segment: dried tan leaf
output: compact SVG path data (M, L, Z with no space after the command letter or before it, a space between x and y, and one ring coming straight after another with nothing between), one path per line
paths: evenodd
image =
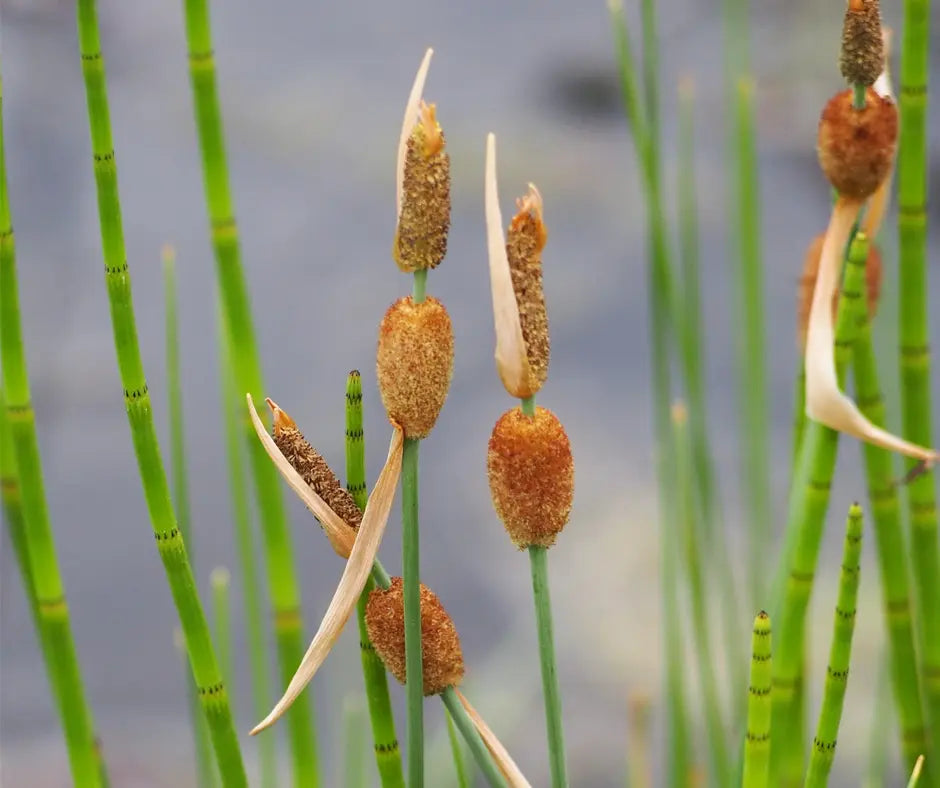
M356 532L338 516L326 502L318 495L312 489L286 459L266 429L257 412L250 394L246 394L250 418L256 433L267 453L282 476L311 512L320 522L334 550L343 558L349 558L356 539Z
M402 205L405 157L408 140L417 122L419 114L419 108L430 63L433 52L433 48L428 48L417 71L413 85L406 104L398 148L396 170L396 222L400 219Z
M921 447L904 440L869 422L850 399L839 390L834 361L834 324L831 303L837 288L842 256L861 206L860 202L840 197L835 204L823 246L810 314L805 356L806 384L806 415L826 426L888 450L932 463L939 457L935 451Z
M521 325L518 305L513 287L499 203L496 169L495 146L495 136L491 133L487 135L485 173L485 208L488 252L496 338L495 358L498 372L505 387L512 396L523 398L530 396L536 388L533 375L529 365Z
M869 201L865 217L863 221L863 230L870 239L874 242L881 228L890 198L894 172L894 162L891 169ZM883 27L882 32L884 44L885 64L884 70L873 87L880 96L894 101L894 96L889 69L891 38L892 34L890 28Z
M502 744L480 715L461 692L455 688L456 694L480 735L500 770L507 779L510 788L532 788L530 784Z
M250 733L254 735L276 722L290 707L324 662L351 614L370 574L386 526L401 470L403 438L401 429L395 426L386 463L372 491L351 553L333 597L314 637L284 694L271 711Z

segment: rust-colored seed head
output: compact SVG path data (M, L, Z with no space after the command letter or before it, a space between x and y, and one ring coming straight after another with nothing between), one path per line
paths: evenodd
M878 0L850 0L846 12L844 21L840 59L840 71L850 84L873 85L884 69L885 59L880 11Z
M800 347L805 348L809 317L825 235L821 234L812 240L807 251L798 291L798 320ZM869 319L873 319L877 310L882 280L882 261L879 249L872 243L869 247L869 252L866 262L866 300ZM838 290L833 296L832 307L834 317L837 310L839 294Z
M420 594L422 645L423 691L425 696L438 694L451 686L459 686L464 674L464 666L460 642L454 623L435 594L421 583ZM366 624L369 638L386 667L402 684L406 682L403 588L402 577L393 577L389 589L375 589L370 593L366 610Z
M895 153L898 130L898 112L893 102L878 95L872 88L866 90L866 106L862 109L853 108L853 90L842 91L829 100L823 111L819 124L817 149L821 166L831 184L844 197L862 200L872 195L890 171Z
M534 417L526 416L519 407L508 411L496 423L489 442L487 463L491 496L497 513L514 543L521 549L532 545L551 546L568 521L573 498L574 468L569 440L560 422L552 412L538 406Z
M362 514L351 495L340 483L336 476L323 458L304 437L291 417L278 407L273 406L274 423L273 438L275 443L290 464L304 480L330 507L345 523L354 529L358 529L362 519Z
M517 201L518 212L512 220L508 231L506 247L513 287L517 303L527 359L537 385L534 393L543 385L547 377L550 352L548 322L543 290L541 252L547 240L547 231L542 219L542 198L532 184L527 195Z
M404 164L401 209L393 246L393 256L401 271L408 272L437 267L446 254L451 205L450 198L450 171L449 156L444 150L444 137L435 115L435 106L422 103L418 122L408 140Z
M446 309L436 298L428 297L417 305L409 295L397 301L387 311L380 325L377 358L377 377L382 400L390 420L403 428L405 438L425 438L433 428L447 395L453 371L454 348L451 321Z

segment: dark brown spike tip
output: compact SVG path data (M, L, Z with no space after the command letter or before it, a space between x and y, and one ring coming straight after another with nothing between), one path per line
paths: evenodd
M884 69L885 55L880 10L878 0L850 0L846 12L844 20L840 58L840 69L842 74L850 84L873 85Z

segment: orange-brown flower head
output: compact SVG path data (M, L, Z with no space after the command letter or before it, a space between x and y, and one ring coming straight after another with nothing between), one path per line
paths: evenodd
M451 686L459 686L464 674L464 666L460 642L454 623L435 594L421 583L420 594L422 645L423 691L425 696L438 694ZM406 681L405 637L404 631L403 578L393 577L389 589L375 589L370 593L366 610L366 624L369 638L386 667L402 684Z
M889 173L894 157L898 132L898 115L896 107L890 100L879 96L872 88L866 90L866 106L860 110L853 107L853 90L842 91L830 99L823 111L819 124L817 149L821 166L832 186L844 197L862 200L872 195Z
M517 201L518 213L513 217L508 230L506 248L513 288L518 308L526 355L535 385L534 395L547 379L550 349L548 322L543 290L541 252L547 240L547 230L543 222L543 205L541 195L533 184L529 184L529 192Z
M450 165L442 130L436 119L435 105L421 101L418 118L407 142L403 166L401 204L393 247L393 257L401 270L407 272L438 267L446 253L451 208L450 195Z
M533 545L548 547L552 545L568 521L573 498L574 478L573 460L569 440L560 422L552 412L537 406L534 418L527 416L517 407L506 412L496 423L489 442L487 463L489 483L494 507L514 543L521 549Z
M318 495L322 498L337 515L352 528L358 529L362 519L362 514L351 494L343 487L324 459L304 437L291 417L271 400L266 399L273 416L273 440L289 463L312 489Z
M798 305L798 319L800 347L805 348L807 330L810 312L825 236L824 232L812 240L807 251L799 286ZM870 244L868 256L866 260L866 300L869 319L873 319L877 310L882 280L882 258L876 244ZM837 290L832 299L833 320L837 311L839 294Z
M851 84L873 85L884 69L885 57L879 4L879 0L849 0L844 20L840 58L840 69L843 76Z
M435 298L428 297L418 304L409 296L398 300L387 311L380 325L377 358L377 377L381 396L390 420L402 427L406 438L425 438L433 428L447 395L453 372L454 344L450 318L444 306Z

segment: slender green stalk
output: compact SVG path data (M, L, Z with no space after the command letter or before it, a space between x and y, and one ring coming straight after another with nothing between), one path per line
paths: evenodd
M178 322L177 285L175 262L175 251L167 244L162 253L164 280L165 314L165 343L168 408L170 426L171 468L173 479L173 500L177 514L178 525L183 541L187 548L191 562L195 564L194 545L189 528L190 518L188 479L186 464L185 431L183 411ZM215 775L208 729L205 717L202 711L195 681L190 673L187 677L187 691L190 719L193 735L198 784L203 787L215 785Z
M814 578L838 447L838 434L816 422L807 422L800 455L790 494L785 548L775 587L775 639L777 647L773 663L773 739L771 751L771 784L777 786L799 785L803 778L803 669L805 646L805 620ZM854 303L863 297L865 284L864 271L868 251L866 239L862 236L851 243L846 263L835 331L835 359L839 384L843 384L858 328Z
M423 673L420 604L420 569L418 503L418 458L420 441L416 439L404 439L401 479L402 497L402 540L404 628L405 632L408 755L408 783L411 788L422 788L424 779L423 698Z
M343 778L341 785L345 788L364 788L367 784L364 765L363 740L365 736L365 723L361 701L358 697L346 697L343 706L344 753L343 764Z
M847 686L856 613L859 579L859 567L862 545L863 515L860 505L854 504L849 511L845 536L837 604L835 609L834 624L828 667L822 702L805 782L806 788L824 788L827 784L835 754L838 731L842 714L844 697Z
M535 416L536 409L535 400L535 395L530 396L530 397L522 399L520 405L522 412L527 416L531 418Z
M888 747L889 737L884 735L885 730L891 728L891 701L890 697L891 689L889 677L889 659L886 652L880 661L874 705L872 709L872 721L869 739L869 758L863 788L883 788L885 768L888 756Z
M207 721L199 705L199 697L195 690L195 686L192 671L186 649L185 641L181 628L175 628L173 634L173 643L178 653L184 673L183 677L187 687L187 693L195 697L197 705L195 711L191 711L191 728L194 760L195 764L195 785L199 788L218 788L217 770L212 755L212 749Z
M882 591L882 606L888 638L888 661L894 698L898 716L901 749L906 766L911 769L917 757L926 750L926 734L919 685L906 553L906 546L898 493L895 483L895 467L893 458L888 452L866 443L862 447ZM867 310L860 304L860 324L853 356L853 364L857 404L865 416L875 425L885 427L885 404L882 396Z
M903 34L900 65L900 131L897 167L899 250L899 329L902 419L904 437L923 445L933 444L930 381L927 242L928 94L930 31L930 0L905 0ZM940 550L934 473L921 475L909 484L908 501L910 516L912 562L918 617L926 717L928 725L927 784L940 787L940 768L936 767L940 750L940 615L936 614L940 590Z
M852 85L853 91L853 107L857 110L861 110L865 108L866 104L866 98L867 86L861 83L857 83Z
M547 548L533 545L528 548L531 570L538 636L551 777L552 788L561 788L568 785L563 727L562 722L560 689L556 665L547 560Z
M2 352L3 396L13 455L8 461L17 474L22 530L22 554L26 559L24 577L30 583L38 617L40 641L65 738L73 782L79 786L97 786L101 784L90 711L87 704L74 642L64 587L59 568L44 489L42 469L20 320L14 238L6 173L2 123L0 118L0 348ZM0 84L0 116L2 112L2 88Z
M224 685L216 663L209 630L171 502L165 471L160 455L137 337L121 216L114 151L111 134L104 62L101 52L95 0L78 0L78 37L86 93L98 202L106 282L111 311L116 351L129 423L156 542L179 615L193 672L210 729L222 779L226 786L248 785Z
M244 399L234 380L231 361L231 344L226 326L220 315L218 336L220 349L220 386L225 433L226 453L232 502L233 525L243 591L242 595L248 648L248 659L251 676L253 717L260 719L268 712L270 700L270 661L262 609L263 590L257 568L249 502L245 481L243 426L239 421L247 421L248 417L242 404ZM255 737L259 753L261 788L275 788L277 784L277 765L276 738L272 736Z
M492 788L506 788L506 782L505 778L497 766L476 728L460 701L453 687L447 687L441 695L442 700L447 710L467 744L480 770Z
M748 705L744 752L742 788L766 788L769 784L769 762L771 739L772 644L771 623L769 616L763 610L756 618L753 626L750 678L748 689Z
M459 788L470 788L470 782L469 777L464 759L463 746L458 736L454 721L449 711L445 709L445 714L449 741L450 743L457 781Z
M798 368L795 377L792 447L791 462L791 479L795 474L800 455L802 440L806 425L805 402L805 371L804 360L801 354L798 363Z
M383 788L403 788L405 784L393 713L390 698L386 671L370 640L365 620L365 612L369 594L376 585L371 577L357 603L357 616L362 669L371 722L376 763ZM365 446L362 411L362 386L359 371L353 371L348 375L345 396L346 476L348 489L360 509L364 510L368 499L365 464Z
M416 304L424 302L426 290L427 269L420 269L414 272L413 287L413 300Z
M186 30L194 110L202 157L205 194L224 318L231 342L234 377L242 398L247 391L259 401L265 393L252 320L248 291L241 263L237 227L229 185L222 122L219 106L207 0L185 0ZM273 613L281 677L285 685L291 678L304 653L299 587L293 561L289 529L277 472L245 419L244 426L256 488L267 571L268 590ZM310 788L320 785L317 745L312 710L312 695L309 689L296 700L287 715L295 785Z
M211 571L210 583L212 590L215 639L220 668L224 680L227 686L234 687L234 673L232 661L232 643L231 620L230 589L231 580L230 573L225 567L217 567ZM230 700L230 704L235 714L234 700Z

